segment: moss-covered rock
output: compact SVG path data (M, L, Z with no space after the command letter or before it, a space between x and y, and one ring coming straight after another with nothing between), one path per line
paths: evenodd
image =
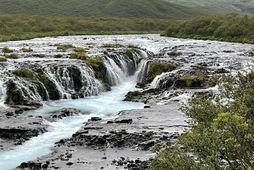
M19 68L15 70L14 69L13 74L14 74L20 77L31 78L35 77L34 76L34 72L32 70L25 68Z
M148 74L147 74L145 79L145 83L149 83L153 81L154 78L158 75L162 74L164 72L168 72L173 70L177 67L175 63L164 61L153 61L150 65L148 72Z

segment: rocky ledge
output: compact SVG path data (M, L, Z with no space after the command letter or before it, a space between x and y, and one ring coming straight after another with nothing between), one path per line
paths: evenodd
M156 144L170 141L176 139L179 135L181 133L188 128L187 119L183 113L179 111L179 105L174 103L166 105L158 106L154 106L140 110L134 110L122 111L114 118L101 119L97 117L93 117L70 138L61 140L56 143L51 154L42 157L30 162L24 162L16 169L67 169L69 168L78 170L91 169L132 169L141 170L148 169L149 162L154 157L153 148Z
M7 115L2 115L0 118L0 150L6 150L16 145L19 145L23 143L31 138L39 135L47 131L47 125L43 123L43 118L41 117L28 116L20 115L14 115L10 116L8 112Z

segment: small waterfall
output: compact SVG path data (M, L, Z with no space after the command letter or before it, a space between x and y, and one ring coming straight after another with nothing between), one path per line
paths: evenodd
M6 97L6 88L4 84L4 82L0 81L0 107L4 106L4 102Z
M150 84L150 88L158 88L159 84L160 86L161 81L170 76L171 73L170 72L166 72L164 73L163 73L155 77L154 79Z
M149 70L149 60L147 60L143 59L142 61L141 59L140 65L138 69L138 73L137 78L138 83L142 83Z
M6 81L6 91L4 90L3 85L5 83L0 84L0 98L2 102L11 105L33 105L37 106L42 101L51 100L84 98L86 96L98 95L100 93L106 90L107 86L115 86L125 81L130 76L139 73L139 79L141 79L146 73L149 61L141 59L149 57L146 51L138 49L132 49L130 53L126 54L125 49L121 49L118 51L104 53L103 60L105 65L101 68L97 69L88 63L78 60L71 60L67 59L63 60L40 60L40 62L31 60L31 62L23 63L22 62L13 64L13 68L10 70L14 70L21 67L31 69L34 73L33 78L20 77L12 74L12 71L3 74L8 74L9 78ZM6 100L2 97L6 94Z
M60 94L61 98L69 98L69 99L74 97L74 93L75 94L79 95L74 98L87 96L96 95L103 91L103 86L100 81L95 78L95 74L91 68L84 64L78 65L71 65L67 64L69 65L63 65L55 67L46 68L45 72L49 78L49 79L53 81L56 86L56 87Z

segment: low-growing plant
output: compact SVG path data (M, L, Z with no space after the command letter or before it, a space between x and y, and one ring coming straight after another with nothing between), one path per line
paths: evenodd
M0 56L0 62L6 62L7 60L7 58L3 56Z
M86 50L83 48L78 47L76 48L72 51L79 53L86 53Z
M23 47L21 50L24 52L32 52L33 50L29 47Z
M58 44L54 45L56 46L58 50L66 51L66 50L70 49L75 48L72 44Z
M74 52L70 54L70 59L77 59L86 60L87 58L87 54L84 52Z
M2 49L3 54L4 53L12 53L14 51L10 49L11 48L5 47Z
M35 77L34 76L34 72L32 70L25 68L19 68L15 70L14 69L13 74L14 74L20 77L31 78Z
M91 57L87 57L86 61L85 62L95 70L96 70L103 67L104 66L104 62L102 57L97 56L93 56Z
M5 55L6 58L15 59L19 59L19 57L17 53L12 53L8 55Z
M164 61L155 61L151 63L149 69L148 73L146 78L148 82L152 81L156 76L162 74L164 72L168 72L173 70L177 67L175 63Z

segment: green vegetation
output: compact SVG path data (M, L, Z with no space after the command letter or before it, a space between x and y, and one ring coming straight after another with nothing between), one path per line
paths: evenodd
M87 56L86 52L74 52L70 54L70 59L77 59L86 60L88 56Z
M187 74L183 75L178 78L176 83L179 85L180 84L182 85L180 86L189 87L193 87L197 86L198 87L202 87L202 85L206 80L206 76L204 74L200 73L199 74L191 75L192 74Z
M79 53L86 53L86 50L83 48L78 47L74 49L74 52Z
M19 68L15 70L14 69L13 74L14 74L20 77L31 78L35 77L34 76L34 72L32 70L25 68Z
M90 57L89 57L84 61L95 70L99 70L100 68L105 67L104 62L102 57L94 56Z
M6 53L5 57L11 59L19 59L19 58L18 54L14 53L9 54L7 55Z
M3 56L0 56L0 62L6 62L7 60L7 58Z
M220 95L212 95L204 99L202 96L198 96L194 97L191 103L183 109L191 119L192 129L181 135L177 142L169 144L169 145L166 149L158 150L158 155L151 165L151 170L186 169L204 170L207 169L211 170L216 169L254 169L254 101L254 70L252 72L246 75L240 74L236 77L225 77L221 80L224 82L220 85Z
M169 24L169 20L151 19L131 19L109 18L94 18L72 17L54 17L32 16L27 16L5 15L0 15L0 23L1 27L0 32L0 41L3 41L29 39L37 37L69 35L108 34L120 34L143 33L159 33L167 28Z
M176 64L170 62L162 61L155 61L151 63L150 66L147 77L146 76L146 81L149 82L150 82L158 75L162 74L164 72L168 72L173 70L176 69Z
M4 53L12 53L14 51L10 49L11 48L5 47L2 49L3 54Z
M72 44L58 44L54 45L56 46L58 50L66 51L66 50L70 49L75 48Z
M114 44L103 44L103 46L101 47L106 48L119 48L124 47L124 45L116 43Z
M236 12L241 12L254 13L254 0L190 0L166 0L172 3L178 4L184 6L193 8L199 10L207 12L216 13Z
M32 52L33 50L29 47L23 47L21 50L24 52Z
M52 16L71 16L94 17L110 17L133 18L165 18L178 19L189 18L192 16L199 14L200 13L190 8L168 2L164 0L100 0L49 0L51 1L39 0L1 0L0 13L17 14L31 15Z
M185 21L172 22L169 26L168 30L166 31L166 35L169 36L185 38L207 39L227 41L247 43L254 43L254 16L245 16L233 14L229 15L217 16L204 16Z

